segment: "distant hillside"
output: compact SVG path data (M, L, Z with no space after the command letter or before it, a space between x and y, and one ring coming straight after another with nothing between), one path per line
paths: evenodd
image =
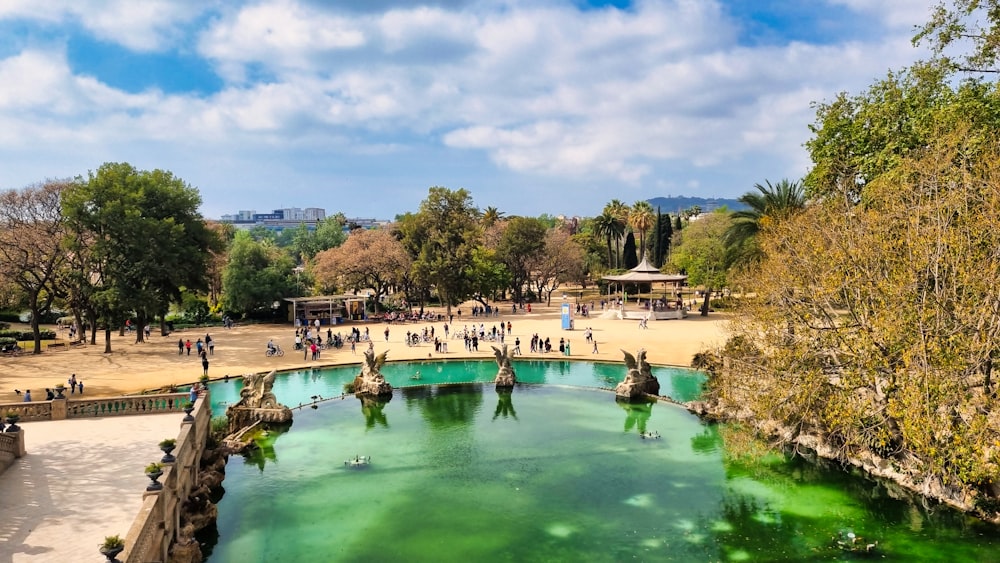
M699 206L703 212L710 212L716 209L724 206L731 211L736 211L746 209L748 207L735 199L717 198L709 198L679 196L675 197L658 197L647 200L655 210L658 206L663 213L675 214L695 206Z

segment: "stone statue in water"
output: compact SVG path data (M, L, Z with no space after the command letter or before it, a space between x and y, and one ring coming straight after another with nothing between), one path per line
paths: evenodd
M383 375L381 374L380 369L385 363L388 351L384 351L380 354L376 355L373 349L369 349L364 351L364 361L362 365L361 373L357 376L354 382L354 391L356 395L391 395L392 391L392 386L386 382Z
M261 373L254 373L243 375L244 386L240 392L241 399L226 410L231 433L244 428L258 421L277 423L283 423L292 421L292 413L289 408L279 403L272 391L273 384L275 380L276 371L265 374Z
M500 349L492 345L498 367L498 373L495 379L495 385L498 387L513 387L516 382L516 378L508 352L507 344L502 344Z
M618 397L633 398L647 394L658 395L660 387L658 380L651 373L651 368L646 359L646 350L641 348L635 356L622 349L627 370L626 378L616 386L615 392Z

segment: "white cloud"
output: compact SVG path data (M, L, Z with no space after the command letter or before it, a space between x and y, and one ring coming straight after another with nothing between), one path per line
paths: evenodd
M210 61L227 82L219 92L207 95L121 92L91 77L75 75L60 50L26 50L0 62L0 154L35 144L57 156L56 140L91 152L173 158L194 170L221 175L220 166L262 166L262 155L270 155L280 169L295 170L294 158L338 158L342 170L361 157L388 169L408 152L432 152L449 160L431 164L445 170L451 163L486 155L499 172L570 185L585 183L628 186L635 192L662 190L664 185L713 190L713 182L699 174L737 174L734 163L754 162L774 177L801 175L808 163L802 146L814 115L809 103L833 97L839 90L857 91L916 57L908 42L912 29L899 18L918 12L911 1L829 0L884 21L885 31L867 40L820 45L799 42L753 47L739 45L738 22L728 21L716 3L700 0L643 0L630 10L578 11L566 2L479 2L457 9L400 5L384 13L337 11L334 4L265 0L216 10L197 35L197 52ZM96 35L111 34L129 12L150 39L118 39L138 49L169 44L171 34L198 12L193 3L114 1L123 13L81 13L98 2L44 2L32 18L56 21L76 18ZM28 1L14 0L0 7L0 18L27 17ZM242 185L262 182L259 168ZM190 162L209 154L213 163Z
M211 0L4 0L0 5L0 20L9 19L33 20L50 23L75 21L98 38L111 43L116 43L137 51L157 51L175 45L183 35L182 26L190 22L214 4Z

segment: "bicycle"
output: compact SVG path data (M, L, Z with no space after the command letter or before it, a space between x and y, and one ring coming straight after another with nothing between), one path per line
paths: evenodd
M274 357L272 356L283 357L284 353L280 346L276 346L273 348L267 348L265 355L267 357Z

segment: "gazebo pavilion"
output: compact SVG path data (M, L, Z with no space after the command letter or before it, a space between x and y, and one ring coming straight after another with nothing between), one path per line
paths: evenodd
M647 318L653 320L680 319L687 316L687 312L680 299L667 299L667 284L673 284L675 298L688 276L676 274L664 274L650 264L644 255L639 264L624 274L603 276L603 279L623 285L630 283L643 284L664 283L664 295L661 306L651 299L641 308L631 311L626 310L627 304L624 300L620 313L620 318L627 319L634 319Z

